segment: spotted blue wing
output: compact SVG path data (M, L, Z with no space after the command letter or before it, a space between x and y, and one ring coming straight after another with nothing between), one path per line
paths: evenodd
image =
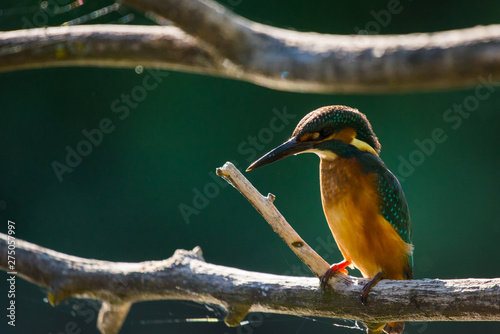
M380 197L380 211L383 216L392 226L398 234L407 244L411 244L411 221L407 201L401 186L396 177L392 174L379 157L372 154L362 154L357 157L364 167L364 172L370 174L375 174L377 185L377 191ZM413 255L408 255L408 267L405 271L406 278L413 278Z
M407 243L411 243L411 221L408 207L405 195L398 180L388 169L380 173L377 173L377 187L381 200L380 209L383 216L393 227L402 239Z

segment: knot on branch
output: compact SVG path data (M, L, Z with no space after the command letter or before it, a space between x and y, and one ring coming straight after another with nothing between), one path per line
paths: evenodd
M173 260L175 264L180 264L185 263L186 259L187 261L192 260L196 260L206 262L203 256L203 254L202 250L200 246L195 246L192 250L188 250L180 249L176 250L174 254L171 259Z

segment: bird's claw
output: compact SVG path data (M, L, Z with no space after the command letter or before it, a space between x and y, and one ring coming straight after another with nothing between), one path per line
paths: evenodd
M332 277L338 272L341 272L347 275L348 273L346 269L345 268L351 264L345 261L335 264L331 265L330 267L320 279L321 289L325 290L329 280Z
M370 292L373 287L381 280L382 280L385 273L386 272L382 271L378 273L364 286L360 298L363 305L366 306L368 302L367 299Z
M367 300L369 293L369 289L367 289L368 284L363 288L362 293L360 297L361 303L365 306L366 306L368 302Z

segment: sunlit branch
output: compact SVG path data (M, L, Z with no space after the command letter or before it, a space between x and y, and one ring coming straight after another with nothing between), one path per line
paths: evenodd
M175 27L108 25L88 25L86 26L76 26L54 27L6 32L0 33L0 72L38 68L70 66L91 66L117 68L134 68L139 66L216 75L225 73L219 68L221 61L199 47L198 42L192 37Z
M110 334L119 332L132 303L142 301L165 300L186 300L207 304L219 305L227 310L226 324L235 326L239 324L249 312L260 312L359 320L365 323L382 323L390 321L500 321L500 279L469 279L451 280L429 279L401 281L383 280L371 291L369 305L363 306L359 299L362 287L368 280L342 275L335 275L327 291L320 290L318 278L282 276L248 271L206 263L198 246L193 251L177 250L171 258L161 261L151 261L136 263L120 263L81 258L64 254L17 239L15 245L16 275L49 290L49 302L54 305L69 297L94 299L102 301L97 325L102 333ZM217 171L227 179L248 199L295 252L317 275L328 265L304 243L299 247L297 237L271 202L272 196L263 197L231 164L227 164ZM8 271L8 236L0 233L0 269Z
M105 25L60 27L16 31L0 33L0 71L60 66L95 66L132 68L138 65L217 76L246 81L274 89L302 92L333 93L371 93L443 89L475 85L479 76L490 77L495 82L500 79L500 24L433 33L377 36L355 35L334 35L300 32L276 28L251 21L237 15L216 2L209 0L123 0L122 4L146 12L154 12L176 24L180 29L168 27L120 26Z

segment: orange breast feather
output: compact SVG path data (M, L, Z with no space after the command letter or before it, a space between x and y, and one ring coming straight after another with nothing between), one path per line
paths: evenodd
M364 277L371 278L381 271L385 271L384 278L393 279L402 279L405 268L408 264L408 254L409 245L404 242L390 224L379 212L380 199L376 189L375 174L364 174L356 159L339 158L334 160L322 159L320 164L321 180L321 189L323 208L330 228L338 246L346 260L352 261L355 267L359 269Z

